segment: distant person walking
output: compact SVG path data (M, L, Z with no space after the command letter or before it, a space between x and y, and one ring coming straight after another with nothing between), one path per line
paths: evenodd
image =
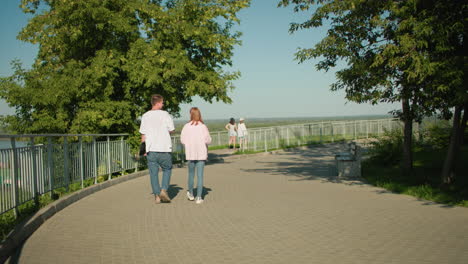
M172 146L170 133L174 133L174 124L172 119L168 112L162 110L164 104L164 100L162 96L158 94L154 94L151 98L151 102L152 106L151 110L143 114L139 131L141 134L141 141L146 143L146 154L147 158L151 184L156 203L171 201L167 192L170 181L172 169ZM158 177L159 167L162 167L162 185L160 186Z
M200 110L196 107L192 107L190 111L190 122L184 125L183 129L182 129L180 138L181 142L185 147L186 160L188 161L188 183L187 198L191 201L195 200L196 204L201 204L203 201L202 197L203 189L204 170L205 162L208 156L207 145L211 143L212 140L207 127L203 122ZM197 195L195 199L193 195L193 190L195 171L195 167L197 172Z
M230 149L232 143L233 145L234 150L236 147L237 125L236 127L235 119L233 118L231 118L229 122L225 127L228 132L229 138L229 142L228 143Z
M248 132L245 123L245 119L241 117L239 120L239 124L237 128L237 131L239 139L239 149L241 150L245 150L247 143L248 136Z

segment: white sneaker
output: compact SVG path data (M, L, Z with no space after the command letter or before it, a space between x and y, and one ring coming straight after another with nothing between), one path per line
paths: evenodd
M193 201L195 199L193 195L188 191L187 192L187 196L188 200Z
M204 200L200 197L196 197L195 202L196 204L200 204L203 203Z

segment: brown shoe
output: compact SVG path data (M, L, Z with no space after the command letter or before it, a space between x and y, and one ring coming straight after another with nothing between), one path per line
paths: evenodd
M164 202L171 202L171 200L168 195L166 191L167 190L161 190L160 195L161 201Z
M156 204L160 204L161 203L161 199L159 195L155 195L155 202Z

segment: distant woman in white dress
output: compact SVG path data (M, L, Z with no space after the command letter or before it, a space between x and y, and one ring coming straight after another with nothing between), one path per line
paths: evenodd
M228 143L230 149L232 143L233 145L232 149L233 147L235 150L236 146L237 128L234 118L231 118L229 122L225 127L228 132L229 138L229 142Z
M244 124L245 119L241 117L239 120L240 123L239 124L237 129L239 140L239 149L241 150L245 150L247 142L248 134L247 129L245 123Z

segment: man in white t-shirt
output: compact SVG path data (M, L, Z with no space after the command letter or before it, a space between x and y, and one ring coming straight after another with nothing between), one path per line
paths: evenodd
M171 201L167 192L169 186L172 169L172 144L170 134L174 132L174 124L172 119L168 112L162 110L164 102L163 96L156 94L151 97L152 109L144 114L143 114L139 131L141 134L141 141L146 143L146 156L147 158L151 184L156 203ZM162 184L160 186L158 177L159 167L162 167Z

